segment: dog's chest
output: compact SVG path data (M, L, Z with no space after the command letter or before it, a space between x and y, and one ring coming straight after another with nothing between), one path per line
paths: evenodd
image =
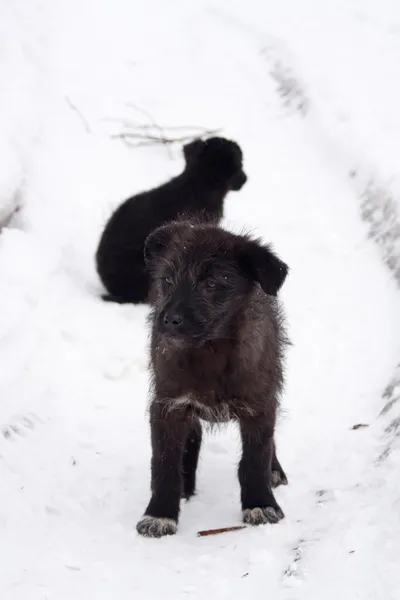
M227 422L233 418L232 403L228 401L214 402L207 401L207 399L198 399L194 394L190 394L170 400L170 410L178 410L182 409L186 410L193 415L211 423L220 423Z
M168 387L173 395L180 396L188 395L205 398L208 403L212 403L220 398L224 399L231 396L231 390L234 386L235 374L235 361L230 352L225 352L221 344L217 351L206 348L171 353L161 345L157 347L154 363L154 371L157 382L163 387Z
M173 411L178 410L185 410L192 415L210 423L224 423L233 420L240 420L246 417L251 417L254 413L249 403L244 399L234 398L222 399L218 397L208 395L204 396L192 392L169 400L168 405L168 410Z
M161 377L157 378L157 374L160 375L160 370L156 369L157 387L161 392L161 396L169 398L167 404L170 411L184 410L191 414L211 423L222 423L234 419L241 419L254 413L247 398L242 381L243 377L237 376L239 371L235 357L226 350L231 350L228 343L214 351L199 350L195 352L181 355L172 361L162 362Z

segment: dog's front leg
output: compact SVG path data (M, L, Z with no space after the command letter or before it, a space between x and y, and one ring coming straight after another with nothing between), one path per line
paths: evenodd
M239 480L241 488L241 498L244 522L254 525L266 523L276 523L285 516L276 501L272 491L271 470L271 464L274 451L273 428L263 416L257 419L248 419L240 423L242 442L242 456L239 466Z
M152 403L150 410L151 437L152 443L151 480L152 496L144 515L137 525L137 531L142 535L150 537L159 537L176 533L179 514L182 480L182 459L188 426L183 412L179 410L168 411L165 404L158 399Z

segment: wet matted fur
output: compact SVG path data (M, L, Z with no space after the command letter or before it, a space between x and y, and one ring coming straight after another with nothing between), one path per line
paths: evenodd
M275 523L285 516L275 500L272 488L288 482L276 455L274 433L277 409L283 384L283 356L287 340L284 326L282 309L276 296L286 277L289 268L276 255L270 247L248 236L235 235L215 225L180 221L159 228L148 237L145 247L146 261L153 280L150 296L152 305L151 322L151 365L153 384L150 412L152 451L151 474L151 501L136 528L140 534L153 537L176 533L181 497L189 498L195 493L196 471L202 436L201 419L213 423L235 420L239 424L242 441L242 455L238 470L243 520L248 524Z
M185 168L181 174L161 186L134 196L125 201L111 216L102 234L96 255L96 265L99 276L108 293L102 299L123 303L142 303L147 301L150 282L145 267L143 250L146 238L155 228L177 218L182 214L191 215L201 215L204 221L218 221L222 218L224 198L230 190L239 191L248 179L242 168L242 151L237 143L220 137L215 137L204 141L199 139L184 146Z

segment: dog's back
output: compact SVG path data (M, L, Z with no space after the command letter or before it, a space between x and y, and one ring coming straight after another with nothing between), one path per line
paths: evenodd
M240 148L233 142L219 138L214 138L217 142L211 140L207 143L198 140L184 147L186 167L183 173L157 188L134 196L125 201L112 215L102 235L96 256L97 270L102 281L114 301L145 302L148 296L149 280L144 267L143 249L146 236L157 227L176 218L183 213L200 216L205 221L219 221L223 215L223 200L230 189L240 189L247 179L242 170ZM221 156L225 159L226 153L230 160L222 160Z

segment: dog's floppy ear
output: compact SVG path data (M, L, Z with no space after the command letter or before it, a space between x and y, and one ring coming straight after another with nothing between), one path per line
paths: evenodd
M199 155L205 145L204 141L200 139L197 139L183 146L183 150L184 156L186 163L190 163L194 161Z
M278 292L285 280L289 269L287 265L279 259L270 246L264 245L257 241L248 240L239 250L238 260L241 267L246 276L258 282L266 294L276 296Z
M161 226L149 234L145 242L144 249L144 255L146 266L149 266L155 262L166 250L170 242L171 238L171 228L168 226Z

